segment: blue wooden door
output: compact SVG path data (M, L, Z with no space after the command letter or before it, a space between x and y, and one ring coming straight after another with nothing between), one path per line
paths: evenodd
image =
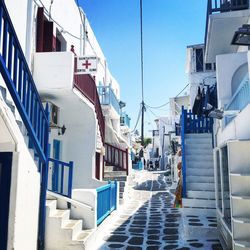
M2 250L7 250L8 228L9 211L10 195L11 180L12 164L12 153L6 152L1 152L0 155L0 219L1 223L0 230L0 249Z
M52 174L52 191L58 192L59 190L59 166L56 164L54 164ZM58 160L60 159L61 149L61 141L57 140L53 140L53 158Z

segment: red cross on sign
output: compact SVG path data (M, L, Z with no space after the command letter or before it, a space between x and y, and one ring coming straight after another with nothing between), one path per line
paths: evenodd
M88 62L90 61L86 60L85 63L82 64L82 67L83 65L86 69L90 68L88 67L92 65L92 64Z

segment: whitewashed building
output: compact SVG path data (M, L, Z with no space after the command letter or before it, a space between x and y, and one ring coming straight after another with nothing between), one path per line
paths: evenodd
M108 210L111 211L117 208L119 199L119 183L108 184L103 180L105 163L117 165L128 173L130 136L129 123L123 122L121 131L120 94L120 87L109 71L106 60L83 11L73 0L53 1L46 0L36 1L27 0L15 2L11 0L0 1L1 6L1 44L0 67L2 77L0 87L0 175L1 191L1 200L6 200L6 205L1 207L0 218L5 218L0 235L0 249L22 249L33 250L37 248L54 249L68 249L69 245L90 250L95 238L93 232L105 217L105 211L100 210L100 196L106 192L111 192L113 197ZM118 151L119 159L115 158L114 162L108 161ZM110 151L106 146L110 144L115 150ZM77 71L86 71L87 74L77 74ZM113 104L111 99L116 99L117 103ZM46 192L47 185L50 191Z
M243 25L243 31L247 31L250 17L249 1L209 1L208 3L207 21L205 43L205 62L214 64L216 61L216 75L218 99L218 107L221 111L216 111L221 120L215 120L214 130L214 141L215 145L214 154L216 193L216 206L218 222L218 228L220 232L227 249L250 249L250 225L249 221L250 215L249 209L250 205L250 170L249 159L250 141L249 121L250 113L249 60L250 56L246 36L242 32Z

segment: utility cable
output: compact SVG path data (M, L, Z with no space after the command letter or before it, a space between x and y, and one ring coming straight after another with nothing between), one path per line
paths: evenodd
M142 110L141 104L140 107L137 119L134 129L130 132L132 133L135 132L135 131L137 127L141 116Z
M146 105L148 108L157 109L161 108L169 104L170 102L169 101L159 106L150 106L146 104ZM174 98L178 97L190 84L188 83Z

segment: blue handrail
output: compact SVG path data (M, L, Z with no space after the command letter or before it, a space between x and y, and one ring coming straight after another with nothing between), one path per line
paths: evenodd
M111 87L109 86L97 86L97 88L99 96L100 101L102 105L111 105L115 109L118 114L120 114L120 109L119 102Z
M116 210L117 198L117 181L113 181L115 182L110 182L106 185L103 186L96 189L97 193L97 225L99 225L112 211Z
M46 131L48 131L49 124L48 119L42 104L24 55L10 18L3 0L1 0L0 11L0 41L2 38L2 47L0 59L0 71L8 89L16 106L28 133L28 135L38 157L44 164L46 161L46 151L47 147L46 143Z
M182 155L182 197L185 198L186 196L186 165L185 148L185 136L187 117L187 110L184 109L184 107L182 107L181 122L181 137Z
M58 160L50 158L49 159L49 164L50 168L49 175L49 183L48 190L62 195L71 198L72 190L73 167L73 162L71 161L68 163Z

